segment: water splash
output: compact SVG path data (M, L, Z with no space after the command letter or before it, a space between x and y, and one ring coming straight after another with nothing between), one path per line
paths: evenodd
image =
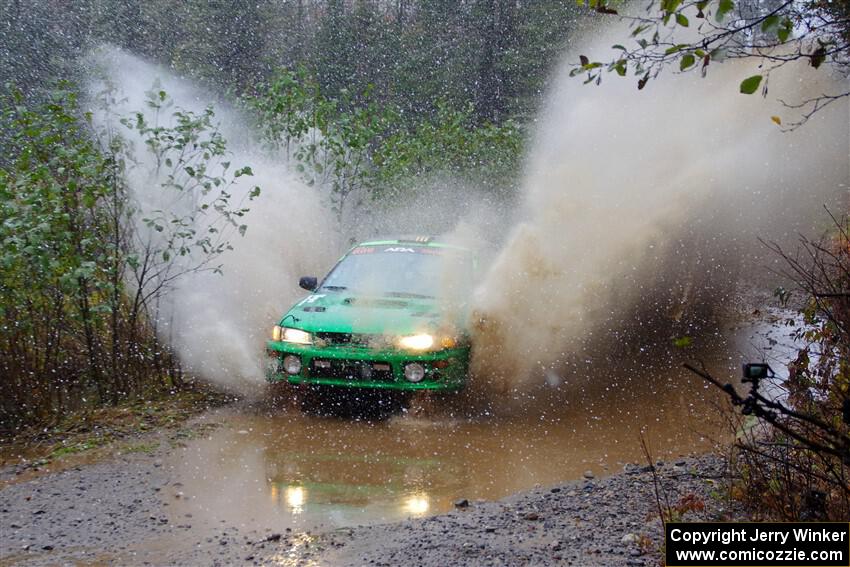
M792 101L828 90L836 79L802 64L790 65L771 75L771 99L738 94L738 83L756 72L754 63L738 61L713 66L707 78L669 72L637 92L634 80L609 76L600 87L584 86L563 68L541 115L523 186L523 216L476 293L476 379L487 387L502 391L544 381L547 374L592 351L594 345L602 343L667 341L678 332L699 332L694 323L714 308L731 300L743 267L763 271L757 238L786 239L798 232L813 233L826 204L846 203L850 181L847 101L826 109L797 131L783 134L770 119L771 114L789 118L790 111L772 98L780 93ZM594 39L580 52L598 57L627 32L619 28ZM565 61L579 61L578 52L567 54Z
M244 237L234 236L231 240L234 249L221 256L222 274L207 272L191 273L179 279L160 309L158 327L174 347L187 371L230 389L245 392L263 383L262 364L265 339L270 327L299 294L297 282L299 275L321 272L333 261L337 248L332 220L322 203L321 195L297 180L280 161L263 149L243 117L212 94L176 76L166 69L114 48L104 47L93 54L88 62L92 79L88 90L93 96L104 89L104 77L116 90L115 103L109 108L94 107L96 125L110 128L130 142L133 165L127 175L131 197L144 212L163 207L165 194L152 157L138 133L119 124L118 119L146 109L146 93L156 84L173 99L175 108L201 113L208 104L214 103L215 117L228 144L229 159L235 164L252 166L254 175L239 182L233 189L233 200L238 203L255 185L261 187L262 194L250 204L250 211L242 221L249 227ZM153 229L140 223L139 229L151 233Z

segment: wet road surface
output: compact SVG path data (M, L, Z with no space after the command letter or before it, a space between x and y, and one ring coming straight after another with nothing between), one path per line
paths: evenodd
M646 463L640 444L641 432L656 460L674 460L683 455L708 451L728 434L720 423L716 408L724 400L716 391L669 360L652 367L652 357L642 361L638 355L608 376L588 376L575 382L568 378L556 388L545 386L525 393L514 411L480 412L470 415L451 407L437 408L422 418L403 413L389 419L373 421L305 414L293 408L271 412L230 408L210 417L224 425L172 453L168 468L173 471L175 484L166 495L173 517L215 522L225 518L237 525L295 531L385 522L449 511L457 500L496 499L539 485L543 486L593 473L596 477L620 471L626 463ZM718 376L736 376L743 358L760 358L779 348L772 337L784 335L782 329L771 331L762 326L739 329L735 341L718 348L705 363Z
M655 460L665 460L674 471L689 467L679 456L706 451L729 434L717 416L718 393L679 367L680 360L703 360L716 377L736 377L742 361L768 359L778 371L788 328L750 325L737 330L736 341L715 348L682 352L665 358L639 350L621 359L589 360L574 376L563 375L525 393L504 395L492 411L462 398L422 416L403 414L380 421L304 414L296 409L274 410L239 404L204 414L186 435L174 435L152 453L133 453L17 483L4 490L6 520L16 523L0 560L49 565L77 558L86 562L211 564L273 551L278 544L289 550L297 539L341 527L421 517L450 510L459 499L468 499L477 510L476 499L496 499L534 487L558 484L592 474L597 477L620 472L626 463L646 463L640 444L641 432ZM55 499L61 494L74 494L72 499Z

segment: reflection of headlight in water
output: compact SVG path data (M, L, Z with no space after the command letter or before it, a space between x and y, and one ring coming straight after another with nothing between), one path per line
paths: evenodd
M304 503L306 499L306 492L303 487L291 486L286 488L285 495L287 505L291 508L293 513L297 514L302 512Z
M430 507L429 497L424 494L416 494L407 497L404 502L404 509L408 514L415 515L423 515L427 513Z

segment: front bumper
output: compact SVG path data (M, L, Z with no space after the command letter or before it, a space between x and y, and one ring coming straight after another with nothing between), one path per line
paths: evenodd
M414 354L398 350L376 350L365 347L347 346L317 347L313 345L302 345L273 341L267 341L267 355L266 380L272 383L286 381L292 384L309 384L357 388L408 390L455 391L465 387L468 373L469 347L465 346L433 352ZM425 376L421 382L409 382L404 375L404 365L415 362L425 367ZM289 374L284 371L282 361L287 354L301 357L301 371L296 374Z

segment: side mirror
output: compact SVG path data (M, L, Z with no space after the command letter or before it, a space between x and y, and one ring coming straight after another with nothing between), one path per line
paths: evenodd
M318 282L317 277L313 276L302 276L299 280L299 286L304 289L310 291L315 291L318 286Z

